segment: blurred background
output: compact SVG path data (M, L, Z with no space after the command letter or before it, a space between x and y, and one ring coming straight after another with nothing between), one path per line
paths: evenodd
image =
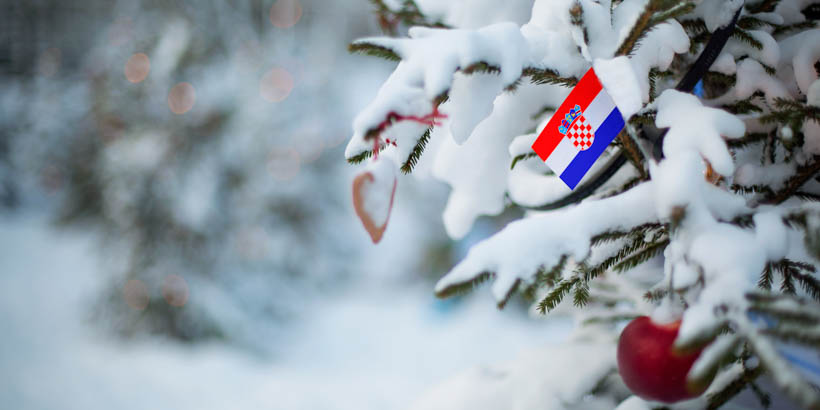
M346 46L354 38L382 34L368 0L76 0L0 0L0 330L0 407L12 409L246 409L402 409L427 390L467 367L515 357L520 350L563 338L570 325L564 321L537 322L528 317L524 303L497 312L488 292L441 302L432 296L433 283L476 241L496 231L506 218L482 220L464 242L450 243L440 223L447 187L426 178L402 177L390 226L381 245L373 246L353 213L349 189L356 167L346 164L342 155L353 117L374 95L393 67L377 59L347 55Z

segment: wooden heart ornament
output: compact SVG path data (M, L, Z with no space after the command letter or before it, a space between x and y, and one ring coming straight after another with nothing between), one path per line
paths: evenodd
M369 164L367 168L355 177L352 188L353 203L355 211L374 243L378 243L382 238L387 226L392 210L395 192L397 184L396 168L392 161L386 158L381 158Z

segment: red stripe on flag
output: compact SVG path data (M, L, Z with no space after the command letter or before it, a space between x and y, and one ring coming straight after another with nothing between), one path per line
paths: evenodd
M602 90L602 86L593 69L591 67L571 92L562 104L554 114L542 132L534 143L532 148L544 162L556 147L565 135L560 133L559 129L561 122L575 105L579 105L584 111L591 102L598 94Z

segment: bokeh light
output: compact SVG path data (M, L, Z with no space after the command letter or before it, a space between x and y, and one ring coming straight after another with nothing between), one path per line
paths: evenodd
M55 48L47 48L40 56L38 62L38 70L39 74L45 77L51 77L57 74L60 68L62 57L61 49Z
M132 83L138 83L143 81L148 76L150 69L150 59L145 53L138 53L131 56L125 64L124 72L127 80Z
M260 94L265 101L274 102L280 102L285 100L290 94L294 87L294 80L291 74L286 70L280 67L276 67L267 72L262 78L260 82Z
M147 286L142 281L136 280L128 280L123 288L123 296L125 301L128 306L135 310L143 310L148 306L150 298L148 292Z
M176 274L166 275L162 285L162 295L168 304L175 307L182 307L187 303L189 296L189 290L188 285L184 278Z
M271 7L269 17L272 24L276 27L285 29L294 26L302 17L303 10L299 0L277 0Z
M168 97L168 105L171 111L176 114L183 114L189 111L193 108L195 102L196 96L195 88L190 83L182 82L174 86L170 91Z
M288 181L293 179L299 174L301 166L301 159L299 154L294 148L276 148L270 152L268 159L268 168L274 179L281 181Z

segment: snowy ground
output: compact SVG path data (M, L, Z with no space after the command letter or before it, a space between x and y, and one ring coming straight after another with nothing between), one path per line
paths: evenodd
M474 365L513 358L523 349L563 339L568 332L569 323L559 320L536 323L515 312L497 312L486 291L466 303L454 304L434 300L429 289L382 285L357 286L329 300L314 301L315 310L291 331L274 358L263 358L220 345L191 346L153 340L125 344L107 337L90 323L88 305L100 282L92 233L51 229L44 218L34 216L0 217L0 408L17 409L317 409L405 409L419 395L463 369Z

